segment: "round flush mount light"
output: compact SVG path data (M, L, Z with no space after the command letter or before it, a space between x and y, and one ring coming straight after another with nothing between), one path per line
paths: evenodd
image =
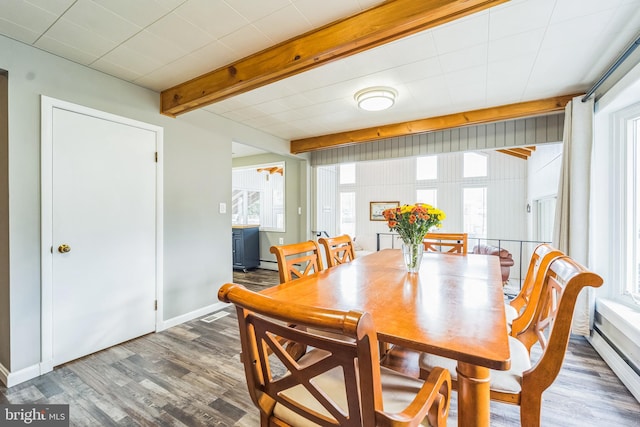
M354 96L359 108L368 111L381 111L390 108L394 104L397 93L395 89L388 87L370 87L358 91Z

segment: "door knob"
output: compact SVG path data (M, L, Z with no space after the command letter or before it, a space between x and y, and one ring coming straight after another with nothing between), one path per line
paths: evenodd
M58 251L61 253L66 253L70 252L71 249L69 245L65 244L63 244L58 247Z

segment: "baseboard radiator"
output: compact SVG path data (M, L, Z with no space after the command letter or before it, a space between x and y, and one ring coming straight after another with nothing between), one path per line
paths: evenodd
M589 341L594 348L600 355L636 399L640 403L640 369L624 355L622 351L605 336L600 329L596 326L589 337Z

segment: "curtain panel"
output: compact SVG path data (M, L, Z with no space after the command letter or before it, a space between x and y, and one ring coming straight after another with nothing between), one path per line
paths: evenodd
M590 237L589 226L590 210L591 166L593 130L594 102L592 98L584 103L579 95L568 103L565 110L563 145L563 157L558 189L553 238L553 245L583 265L588 266ZM592 328L595 296L592 289L584 289L579 296L575 308L572 329L572 333L588 336Z

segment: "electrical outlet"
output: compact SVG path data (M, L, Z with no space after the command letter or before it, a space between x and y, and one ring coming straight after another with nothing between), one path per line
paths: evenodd
M220 203L219 204L219 213L222 214L226 213L226 203L222 202Z
M280 245L284 244L284 238L280 237L279 239L279 243Z

